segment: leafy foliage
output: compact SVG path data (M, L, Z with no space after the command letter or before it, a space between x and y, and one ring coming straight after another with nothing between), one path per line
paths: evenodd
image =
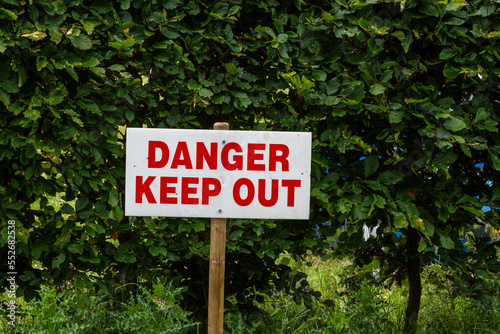
M18 316L18 321L14 327L5 325L5 333L121 333L192 333L200 324L189 319L190 313L182 309L179 305L182 289L175 289L170 285L166 285L156 282L150 290L140 285L140 292L126 302L111 299L107 296L101 295L97 296L88 291L83 292L72 289L69 284L63 291L57 291L55 287L43 286L40 290L40 300L33 300L25 305Z
M427 246L437 245L436 251L451 266L461 266L470 277L481 271L498 271L498 262L491 249L477 245L474 252L462 253L460 239L478 223L498 228L500 151L499 120L499 37L498 5L497 1L378 1L338 0L332 2L298 1L203 2L199 1L74 1L2 2L0 36L0 102L5 109L0 115L0 144L1 216L17 221L17 271L21 273L18 293L32 298L39 283L72 281L79 289L95 287L109 292L122 283L162 276L177 277L190 287L187 305L204 305L208 267L208 221L200 219L127 218L123 213L125 127L210 128L215 121L228 121L233 129L312 131L313 137L311 220L282 222L233 220L229 222L226 295L236 295L242 306L251 307L254 290L268 289L270 279L283 288L289 267L274 262L278 254L285 250L296 255L327 244L313 235L316 224L323 238L338 236L338 228L349 222L339 237L341 250L354 253L359 265L381 264L383 277L402 278L409 232L416 232L418 253L428 259ZM379 226L380 237L362 241L362 225ZM5 247L7 230L4 224L0 246ZM401 238L391 232L402 231Z

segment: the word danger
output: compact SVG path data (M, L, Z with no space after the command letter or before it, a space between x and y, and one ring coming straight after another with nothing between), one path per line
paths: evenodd
M166 142L158 141L149 141L148 150L148 168L165 168L176 169L180 167L187 169L197 169L202 170L205 165L211 170L217 170L219 165L226 170L231 171L237 170L258 171L276 171L279 163L281 166L281 171L289 171L289 163L287 159L289 154L289 148L284 144L249 143L244 151L241 145L235 142L225 143L218 157L218 143L214 142L207 149L207 144L202 142L196 142L196 150L192 158L186 142L179 142L176 147L171 161L169 161L170 154L170 150ZM264 151L268 150L269 156L268 163L264 162Z

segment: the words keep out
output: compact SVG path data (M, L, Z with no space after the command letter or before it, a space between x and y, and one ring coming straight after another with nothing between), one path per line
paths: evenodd
M201 171L212 170L248 172L249 176L253 172L279 172L283 174L290 171L290 163L288 159L291 150L286 144L278 143L249 143L242 146L235 142L222 143L219 151L219 142L196 142L194 149L190 149L185 141L178 141L175 147L169 146L166 142L157 140L148 140L148 169L153 170L158 169L158 176L135 176L135 203L141 203L146 202L152 204L210 205L210 198L220 195L223 187L222 181L215 177L171 176L176 174L174 170L197 170ZM278 202L280 194L286 197L286 204L289 208L294 206L296 189L301 187L301 180L282 178L278 179L260 178L255 181L245 177L238 177L232 188L232 198L237 205L244 207L249 205L256 200L264 207L272 207ZM159 195L155 196L151 188L152 183L159 180Z

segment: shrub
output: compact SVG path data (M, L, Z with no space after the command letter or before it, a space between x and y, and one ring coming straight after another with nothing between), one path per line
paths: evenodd
M49 333L79 333L173 333L180 334L193 332L199 324L189 319L190 313L182 309L179 305L182 289L175 289L170 285L156 283L150 290L140 285L137 294L133 295L126 301L113 300L106 295L95 296L88 291L83 292L72 289L64 289L60 292L55 286L42 286L40 290L40 299L29 302L18 314L16 327L10 328L9 333L32 333L36 334Z

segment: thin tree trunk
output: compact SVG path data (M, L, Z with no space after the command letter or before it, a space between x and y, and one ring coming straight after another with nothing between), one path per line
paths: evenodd
M420 271L420 257L418 251L418 244L420 240L420 236L415 228L409 228L409 232L407 242L407 261L406 266L409 282L409 293L406 311L405 315L406 315L404 327L404 333L415 333L417 329L418 313L419 313L422 290Z

